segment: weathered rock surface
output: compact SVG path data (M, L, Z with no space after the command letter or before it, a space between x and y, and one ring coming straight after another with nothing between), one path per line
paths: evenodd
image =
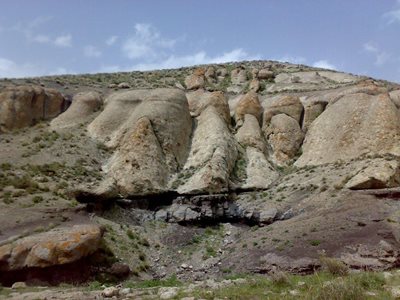
M237 144L225 121L220 115L214 106L208 106L197 119L197 126L193 134L192 144L189 156L182 172L189 174L190 178L176 190L180 193L190 194L199 193L217 193L227 191L229 186L229 177L235 163L237 155Z
M205 73L203 69L197 69L193 74L189 75L185 78L185 85L188 90L192 90L196 89L203 88L205 83L204 75Z
M245 94L240 100L235 110L235 120L238 125L242 124L244 117L246 114L250 114L255 116L259 122L261 122L262 114L262 107L259 100L257 93L253 92L248 92L250 93Z
M291 117L299 123L300 123L301 116L303 111L303 106L300 101L299 97L290 95L286 96L283 96L275 100L271 103L267 102L264 108L263 122L263 126L267 126L273 116L279 114L285 114Z
M187 93L187 97L190 111L192 116L196 117L200 115L206 108L210 106L214 106L219 114L224 119L227 124L230 124L230 118L231 120L230 113L228 103L226 98L223 92L218 91L214 92L208 92L199 90L188 94Z
M304 138L304 134L301 129L297 121L291 117L285 114L279 114L272 117L269 125L263 129L265 136L272 148L273 152L273 157L275 161L279 164L284 164L288 162L295 157L299 149Z
M324 111L326 105L327 104L315 102L317 103L310 103L304 106L304 116L303 120L302 129L306 133L308 129L311 125L314 120Z
M274 73L271 71L267 69L263 69L259 70L259 71L257 75L257 78L261 80L268 80L274 78Z
M241 68L237 68L231 71L231 80L232 84L236 85L240 85L245 83L247 80L247 73L245 69Z
M99 110L103 102L102 98L100 94L92 91L93 92L84 92L76 94L73 98L71 106L63 113L56 118L51 121L51 128L54 130L61 130L70 128L78 125L85 121L85 119L93 113Z
M2 89L0 92L0 133L33 125L39 121L52 119L61 113L64 107L64 97L57 91L53 89L49 89L36 86L12 86Z
M52 231L37 234L22 238L0 247L0 270L4 271L19 270L25 268L37 267L42 268L71 263L87 256L98 250L102 236L102 231L100 227L96 225L84 224L86 225L75 225L71 227L63 227L51 230Z
M110 194L110 190L116 190L120 194L125 196L132 195L139 195L162 192L166 187L169 177L183 167L187 157L192 124L186 98L182 91L175 89L157 89L146 92L140 91L136 94L131 92L135 100L139 98L143 101L136 105L134 109L124 123L114 132L111 141L117 148L113 155L104 167L107 177L100 189L102 193Z
M297 166L314 165L332 162L339 160L349 160L363 155L372 154L383 154L390 153L396 155L400 154L399 138L400 128L400 114L396 107L387 94L382 94L377 96L373 96L365 94L355 94L344 96L334 103L328 106L326 110L313 122L307 133L303 146L303 153L296 163Z
M400 185L400 167L398 161L388 161L381 159L375 160L372 164L363 169L347 182L345 187L347 188L356 190L361 189L377 189L395 187Z

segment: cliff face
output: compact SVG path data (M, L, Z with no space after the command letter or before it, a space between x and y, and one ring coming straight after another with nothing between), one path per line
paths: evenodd
M183 263L191 265L192 269L180 268L177 274L183 278L200 278L219 275L224 268L236 271L267 272L276 266L296 272L308 272L319 265L318 258L322 252L340 259L350 267L384 269L398 265L400 241L400 203L398 199L400 180L400 138L399 85L358 76L303 66L260 61L186 69L124 74L82 76L79 87L74 76L61 77L62 86L57 86L52 78L34 79L47 88L29 87L20 82L2 82L0 91L1 141L1 210L4 215L23 216L27 210L36 212L17 226L4 217L4 247L12 248L10 238L33 222L38 222L46 208L59 217L61 208L70 213L70 204L85 203L82 207L93 212L90 222L109 226L103 237L112 252L133 270L143 265L143 259L138 260L128 254L134 239L126 238L116 243L115 232L136 232L148 241L145 245L135 242L134 256L140 257L146 247L147 261L158 260L137 271L139 275L151 269L158 276L172 272ZM211 237L204 234L203 226L221 224ZM51 124L31 127L36 121L52 118ZM72 105L63 113L62 103L73 96ZM89 222L87 215L72 222L70 226ZM58 89L50 95L47 86ZM92 255L97 249L92 249L83 256ZM31 113L45 109L45 114ZM196 236L202 236L196 243L192 242ZM25 128L16 132L12 129Z

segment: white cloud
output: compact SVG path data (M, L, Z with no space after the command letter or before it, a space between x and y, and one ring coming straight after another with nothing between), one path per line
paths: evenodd
M393 10L388 12L383 15L383 17L387 19L387 23L390 24L397 23L395 22L400 22L400 9L396 10Z
M143 63L139 63L131 66L122 68L116 65L104 66L98 72L110 72L127 71L138 70L142 71L164 69L176 68L203 64L224 63L229 62L249 60L254 60L261 59L261 57L257 55L249 55L247 52L240 48L237 48L219 55L213 56L208 55L205 51L200 51L192 54L181 56L170 55L167 59L161 59L156 62Z
M374 64L378 66L381 66L388 62L390 60L391 56L390 54L382 50L376 45L370 42L366 43L363 46L364 51L365 51L374 55L375 56L375 60Z
M284 56L277 58L273 58L271 59L277 61L282 62L287 62L295 64L305 64L307 60L304 57L298 56L284 55Z
M139 23L135 25L135 32L133 36L131 36L123 43L122 48L123 53L130 59L146 58L153 57L157 57L159 50L166 49L170 49L174 47L176 40L163 38L156 28L149 24Z
M337 68L336 66L330 63L326 60L320 60L313 63L313 67L327 69L336 70Z
M115 44L118 39L118 36L115 35L110 37L106 40L106 44L109 46L111 46Z
M0 57L0 78L9 77L15 78L18 77L25 77L34 76L40 74L40 69L36 66L32 64L28 63L27 63L20 65L16 64L15 62L9 59Z
M89 46L85 46L83 50L84 51L84 55L87 57L93 58L97 58L101 56L102 54L102 52L95 47L91 45L87 45Z
M72 36L69 34L65 35L63 35L56 37L54 41L54 45L58 47L71 47L72 45Z
M31 41L41 43L50 43L51 41L50 37L46 35L41 34L31 37Z

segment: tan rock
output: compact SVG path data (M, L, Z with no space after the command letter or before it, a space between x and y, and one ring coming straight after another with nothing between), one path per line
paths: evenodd
M137 94L132 93L132 98L142 100L130 113L130 117L111 134L110 144L115 145L116 150L104 168L106 179L94 193L98 195L113 195L117 193L124 196L152 194L164 191L167 187L168 178L184 166L189 150L189 145L192 128L192 121L190 117L187 101L184 93L177 89L155 89L144 92L139 90Z
M189 93L187 96L190 111L192 116L196 117L200 115L208 106L214 106L219 114L225 120L227 124L230 124L230 114L228 102L223 92L219 91L213 92L206 92L201 90L197 90L197 91Z
M246 147L249 146L253 147L257 149L262 153L266 153L267 149L265 140L260 127L259 122L255 116L250 114L245 114L244 119L243 126L240 127L235 136L236 140L242 145Z
M312 123L324 110L326 105L323 103L310 103L312 104L305 105L304 108L304 116L303 120L302 129L306 133L309 127L310 127Z
M300 121L303 110L303 106L298 96L286 95L288 96L283 96L279 98L272 103L268 104L268 105L265 109L263 119L263 127L267 126L273 116L279 114L285 114L293 118L299 123Z
M260 89L260 84L259 80L255 79L252 79L250 82L249 86L249 90L254 92L258 92Z
M245 69L241 68L236 68L231 71L231 80L232 84L239 85L244 84L247 80L247 72Z
M70 263L76 261L93 253L99 248L102 235L102 230L98 225L90 224L76 225L70 227L63 227L54 229L50 231L36 234L22 238L0 247L0 270L4 271L19 270L24 268L37 267L41 268Z
M182 194L211 193L227 192L229 185L229 178L230 174L233 169L237 156L237 144L228 127L225 121L219 114L214 106L208 106L197 119L197 126L193 134L192 146L190 152L189 157L182 171L192 175L183 185L178 187L177 191Z
M84 92L76 94L73 98L71 106L63 113L56 118L51 121L51 128L54 130L61 130L73 127L78 125L85 121L86 118L101 108L103 100L100 94L96 92L92 91L90 92Z
M398 108L400 108L400 90L395 90L389 93L390 98L396 106Z
M390 153L396 155L400 155L400 116L399 112L386 93L378 96L374 96L363 94L354 94L352 95L344 96L334 103L328 106L326 110L313 122L307 133L303 146L303 153L296 163L297 166L311 165L315 165L334 162L338 160L349 160L367 154L381 154Z
M295 157L299 150L304 137L304 134L296 120L289 116L285 114L279 114L274 116L273 116L269 125L263 129L266 138L268 142L271 146L273 151L273 157L276 163L280 165L285 164Z
M235 112L235 120L237 124L241 124L246 114L250 114L255 116L259 122L261 122L262 112L262 107L259 100L258 95L254 92L249 92L243 96L236 107Z
M258 72L257 77L258 79L262 80L266 80L274 78L274 73L271 71L267 69L262 69Z
M64 98L60 93L53 89L46 89L36 86L15 86L4 88L0 93L0 133L33 125L39 121L52 119L62 112L64 105Z
M400 185L400 167L398 161L387 161L383 159L375 159L368 167L362 170L358 173L346 183L345 187L351 189L355 190L362 189L374 189L395 187Z
M205 87L204 86L204 74L205 73L197 75L198 72L187 76L185 79L185 85L188 90L193 90L201 88Z
M207 82L211 83L215 83L216 81L216 72L214 67L213 66L209 66L211 67L208 67L204 75L206 80L207 80Z

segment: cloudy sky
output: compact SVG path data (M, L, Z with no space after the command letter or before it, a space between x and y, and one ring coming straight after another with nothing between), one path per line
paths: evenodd
M157 0L70 0L66 1L44 0L0 0L0 77L17 77L53 74L106 72L168 68L207 63L260 59L280 60L335 69L400 82L400 0L331 0L327 1L307 0Z

